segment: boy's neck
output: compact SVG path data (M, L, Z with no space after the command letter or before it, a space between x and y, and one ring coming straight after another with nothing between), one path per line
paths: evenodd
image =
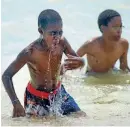
M47 42L42 38L41 44L43 48L44 49L48 51L49 51L50 48Z
M114 40L108 36L103 35L102 37L102 41L104 49L107 51L112 50L115 46L116 44Z

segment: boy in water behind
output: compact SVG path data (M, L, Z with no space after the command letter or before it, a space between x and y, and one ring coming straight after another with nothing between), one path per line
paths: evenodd
M60 70L61 61L63 53L68 54L75 56L76 59L73 68L77 68L82 66L83 64L82 58L78 58L66 39L62 36L63 32L62 29L63 25L62 20L60 16L56 11L49 9L48 9L41 12L38 18L38 30L42 38L39 38L33 42L19 53L16 59L11 63L2 76L2 80L5 88L12 102L13 106L13 117L16 117L25 116L25 114L38 116L42 116L47 115L54 110L52 105L53 105L58 108L57 114L58 113L60 113L64 115L69 114L72 112L76 112L81 110L80 109L74 100L65 90L65 89L61 83L58 79L59 74ZM24 105L24 109L20 102L15 92L12 80L12 77L26 64L27 64L30 74L31 79L28 84L25 92ZM66 63L64 67L69 68L69 64ZM58 101L61 99L61 102ZM72 62L71 59L70 62Z
M122 20L120 15L117 11L109 9L107 9L100 14L98 18L98 25L100 30L102 34L102 36L96 37L90 41L85 42L82 46L78 49L77 54L81 57L85 55L87 56L87 60L88 64L87 71L88 74L93 74L94 72L98 73L107 72L112 68L113 69L115 64L118 59L120 60L120 69L124 71L130 71L127 61L127 56L129 44L127 40L122 38L121 37L122 29L123 25L122 24Z

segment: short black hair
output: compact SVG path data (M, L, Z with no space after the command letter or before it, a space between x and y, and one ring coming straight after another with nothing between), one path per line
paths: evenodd
M47 9L45 10L44 10L39 14L38 19L38 27L41 28L46 29L47 25L50 23L55 23L59 21L61 21L62 24L62 19L58 12L54 11L56 10L51 9Z
M111 20L113 18L117 16L121 16L120 15L117 11L110 9L106 9L108 10L105 10L99 14L98 21L98 26L101 32L102 32L101 29L101 25L107 26L108 24Z

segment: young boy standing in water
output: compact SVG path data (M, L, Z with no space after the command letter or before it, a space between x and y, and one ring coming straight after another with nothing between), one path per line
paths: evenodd
M80 109L74 100L65 90L63 86L57 78L59 74L60 64L61 66L61 61L63 53L73 55L71 56L76 56L76 54L71 47L67 41L62 35L63 33L62 29L63 25L62 20L60 16L56 11L49 9L48 9L41 12L38 18L38 30L41 36L43 36L44 37L38 39L33 42L19 53L17 57L9 66L5 71L2 77L2 80L5 88L12 102L13 106L13 117L16 117L25 116L25 114L40 116L48 115L52 107L50 107L55 99L58 101L61 96L63 103L62 101L58 112L62 113L64 115L74 112L80 111ZM24 109L20 102L15 92L12 80L12 77L26 64L27 64L30 74L31 79L27 86L25 93L24 105ZM77 68L83 65L83 62L81 58L75 57L76 58L74 67L72 68ZM69 68L69 64L68 63L68 67L67 64L64 66ZM57 105L58 102L55 103ZM72 62L71 59L70 62Z
M112 68L114 68L114 66L117 60L119 59L120 61L120 69L124 71L130 71L127 61L127 56L129 44L127 40L122 38L121 37L123 24L122 26L122 20L120 15L117 11L109 9L104 11L99 15L98 20L98 25L100 30L102 34L102 36L98 37L95 38L90 41L85 42L82 46L78 49L77 54L81 57L85 55L87 56L88 66L87 70L88 74L90 72L107 72Z

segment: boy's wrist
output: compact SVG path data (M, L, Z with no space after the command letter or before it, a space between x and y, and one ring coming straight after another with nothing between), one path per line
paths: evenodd
M19 99L18 98L11 101L13 105L14 106L19 103L20 103Z

